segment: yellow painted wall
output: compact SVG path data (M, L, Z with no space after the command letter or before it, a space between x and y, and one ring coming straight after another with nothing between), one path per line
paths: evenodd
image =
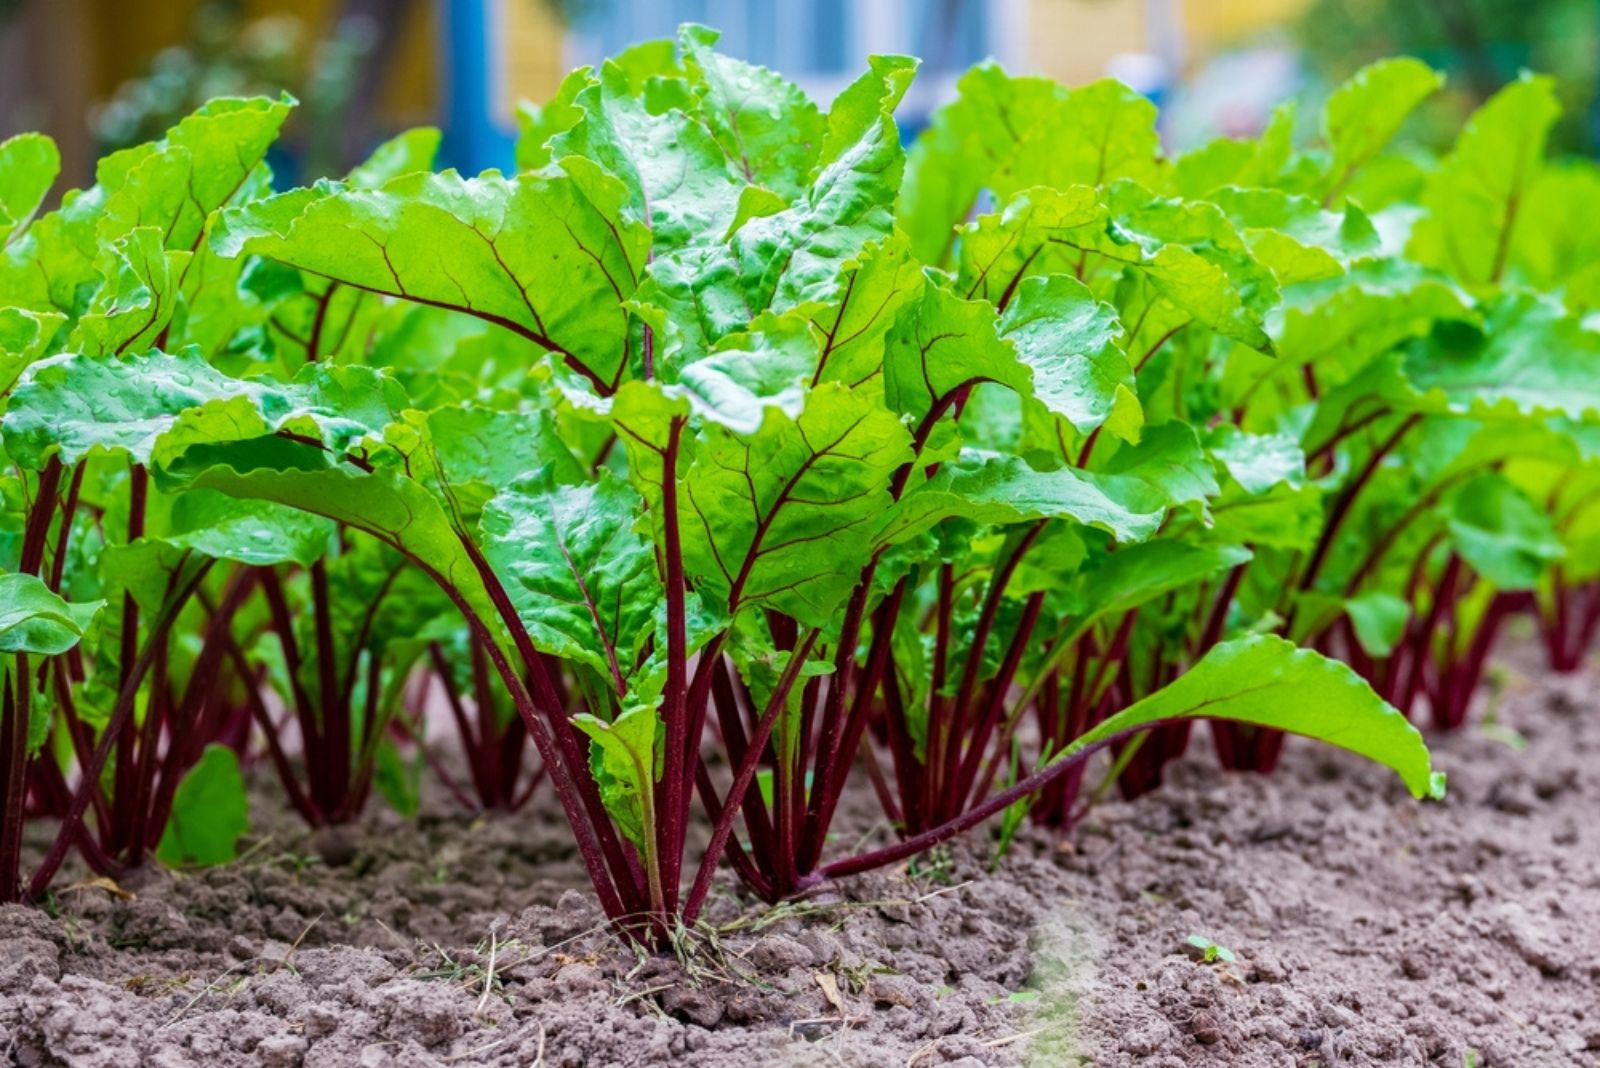
M1152 5L1148 0L1029 0L1026 32L1032 64L1038 71L1067 84L1079 84L1105 75L1108 60L1119 53L1149 51L1162 28L1147 25ZM1204 58L1218 47L1268 28L1293 22L1306 9L1310 0L1168 0L1183 24L1181 38L1190 61Z
M1032 0L1027 31L1033 65L1042 74L1069 85L1079 84L1105 76L1108 59L1119 53L1143 51L1147 48L1146 0Z
M1184 0L1183 5L1186 26L1192 51L1201 53L1230 41L1271 27L1295 22L1309 5L1309 0Z
M501 125L513 126L515 105L522 100L541 102L552 98L565 72L564 47L565 30L550 13L548 5L537 0L502 0L505 35L500 52L504 66L504 83L496 119Z

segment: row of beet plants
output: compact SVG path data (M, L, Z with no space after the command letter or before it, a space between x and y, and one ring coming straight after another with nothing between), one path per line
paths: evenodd
M881 56L824 111L776 73L715 53L713 32L689 28L569 77L546 108L525 112L516 175L434 173L435 131L402 134L343 180L275 193L264 158L292 101L215 100L154 143L105 158L91 187L38 214L57 171L54 146L34 135L0 144L0 472L1 900L42 897L70 854L112 878L154 856L173 864L226 861L245 828L243 764L271 768L292 808L317 827L356 819L374 791L409 812L428 768L465 807L514 810L545 788L564 812L603 909L626 935L655 943L696 922L721 862L764 900L907 858L1006 810L1066 829L1109 787L1148 791L1206 718L1224 765L1269 771L1286 731L1324 740L1388 764L1418 797L1441 788L1409 713L1460 724L1504 620L1532 608L1560 668L1577 665L1600 619L1600 433L1596 379L1600 175L1543 158L1556 100L1547 80L1527 76L1488 102L1443 159L1401 154L1388 144L1441 78L1410 59L1371 66L1332 96L1309 146L1287 104L1261 136L1165 156L1150 103L1113 81L1072 89L980 65L908 150L894 118L916 63ZM854 776L871 786L897 839L854 856L833 850L835 813ZM22 870L27 817L49 846Z

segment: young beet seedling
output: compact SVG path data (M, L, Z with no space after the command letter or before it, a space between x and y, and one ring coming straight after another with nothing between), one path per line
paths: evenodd
M1195 933L1189 935L1186 940L1187 945L1197 951L1196 955L1201 963L1212 964L1217 962L1228 963L1233 963L1236 958L1234 953L1229 949L1200 934Z

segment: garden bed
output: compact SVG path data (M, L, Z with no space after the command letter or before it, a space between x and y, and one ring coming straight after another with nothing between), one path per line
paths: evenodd
M794 1064L1397 1065L1600 1065L1600 835L1591 767L1600 751L1600 724L1591 707L1596 675L1546 678L1529 651L1514 648L1488 706L1491 724L1433 740L1437 763L1451 778L1445 803L1413 803L1389 772L1323 746L1293 745L1276 777L1220 773L1202 747L1172 768L1166 788L1135 803L1107 802L1066 842L1026 829L997 871L988 871L990 836L980 833L918 863L841 882L834 893L769 910L736 895L730 878L707 911L708 933L681 938L682 958L637 956L606 935L548 795L522 818L476 822L438 814L411 825L380 811L349 835L311 839L282 813L256 809L261 835L238 864L189 876L152 869L124 883L131 898L63 879L55 917L14 906L0 912L0 1046L20 1065L429 1065ZM1235 962L1197 963L1187 936L1200 934L1233 951ZM842 824L870 835L870 799L861 795Z

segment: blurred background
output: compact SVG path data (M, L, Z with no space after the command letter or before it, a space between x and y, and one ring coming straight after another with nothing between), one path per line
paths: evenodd
M1600 142L1600 0L143 0L0 0L0 139L25 130L49 132L61 146L66 179L87 184L97 155L152 138L211 95L288 91L302 102L274 166L285 180L304 181L345 171L382 138L410 125L433 124L445 130L444 163L468 172L511 165L518 102L547 100L565 72L694 20L721 29L725 51L777 68L825 102L858 72L869 52L906 52L923 58L922 74L901 112L909 134L915 131L969 65L990 56L1013 71L1044 74L1073 85L1111 74L1158 101L1169 146L1180 149L1217 135L1254 135L1277 103L1296 95L1312 101L1361 65L1384 54L1411 53L1450 73L1450 86L1417 125L1416 137L1445 141L1467 112L1525 66L1558 75L1567 107L1557 147L1589 155Z

